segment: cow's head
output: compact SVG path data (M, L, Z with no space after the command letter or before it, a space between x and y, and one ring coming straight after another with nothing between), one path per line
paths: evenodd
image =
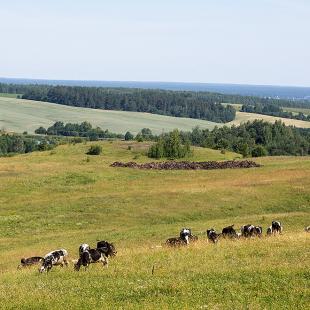
M110 257L116 256L117 252L115 247L113 243L108 243L107 248L107 253L106 251L107 256L112 256Z
M48 258L46 259L44 259L42 264L39 270L40 273L42 273L46 271L48 272L52 267L52 259Z

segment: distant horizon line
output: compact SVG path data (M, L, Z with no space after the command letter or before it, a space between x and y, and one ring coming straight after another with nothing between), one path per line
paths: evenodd
M290 85L268 84L235 83L225 82L195 82L175 81L171 81L149 80L109 80L87 79L70 79L64 78L66 79L50 78L40 78L10 77L0 76L0 80L4 79L9 80L40 81L50 81L79 82L95 82L128 83L152 83L159 84L163 83L168 84L185 84L208 85L223 85L242 86L259 87L263 87L296 88L310 88L310 86L298 85Z

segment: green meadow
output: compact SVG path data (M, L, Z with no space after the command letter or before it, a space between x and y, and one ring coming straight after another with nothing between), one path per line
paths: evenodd
M132 161L145 162L150 160L144 155L148 146L143 143L101 142L104 152L98 156L85 155L91 143L58 146L54 151L39 152L0 159L0 282L1 309L307 309L310 301L310 273L309 248L310 234L304 233L304 226L310 225L310 157L270 157L255 159L264 166L259 168L200 171L156 171L109 167L113 161ZM109 268L103 268L98 264L91 265L87 271L74 272L72 262L68 268L55 267L47 274L39 274L37 266L22 270L16 268L21 257L43 255L54 249L63 248L68 249L70 260L78 257L78 245L85 242L94 247L97 240L108 240L114 243L118 252L115 258L110 259ZM238 230L241 225L250 223L262 225L265 232L272 220L280 220L284 226L284 235L266 238L234 241L221 239L217 245L208 243L205 234L206 229L213 227L219 231L225 226L234 224ZM182 248L173 249L162 246L166 239L177 235L182 227L190 227L199 238L198 242ZM222 154L214 150L194 148L194 156L189 160L216 160L239 159L240 155L233 153Z

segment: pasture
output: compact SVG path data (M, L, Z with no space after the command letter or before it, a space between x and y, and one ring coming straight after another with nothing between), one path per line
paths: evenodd
M17 132L21 133L25 131L31 134L40 126L49 127L57 121L80 123L84 121L88 121L94 126L98 126L103 129L107 129L113 132L125 134L128 130L136 135L142 128L150 128L154 134L158 134L171 131L176 128L185 131L189 131L198 125L201 128L213 129L216 126L223 126L223 124L202 120L186 118L180 118L154 114L138 112L116 111L73 107L50 103L3 97L0 96L0 130ZM310 122L275 117L251 113L246 113L237 111L236 119L225 125L238 125L243 122L250 121L257 119L262 119L269 122L275 122L275 120L281 120L288 125L294 125L297 127L310 128Z
M0 296L2 309L225 309L307 309L310 301L309 243L310 235L303 231L303 227L310 224L310 157L276 157L255 159L264 166L260 168L202 171L156 171L109 167L114 160L145 162L150 161L144 155L147 144L118 142L101 142L104 152L99 156L85 156L90 144L63 145L52 151L28 154L7 158L0 158L0 245ZM21 257L47 254L51 249L66 248L71 259L77 258L79 245L85 241L94 247L97 240L113 241L119 254L110 261L109 269L104 269L99 265L91 265L87 271L74 272L72 264L67 268L54 267L48 274L39 274L36 267L23 270L15 270ZM218 231L223 227L234 223L238 229L241 225L250 223L262 225L265 233L273 218L282 221L284 226L284 235L275 237L234 241L221 239L216 246L207 242L203 231L214 226ZM169 237L177 236L180 228L189 226L199 237L198 243L176 249L158 247ZM238 158L239 154L229 153L223 154L214 150L196 148L192 160L222 160Z

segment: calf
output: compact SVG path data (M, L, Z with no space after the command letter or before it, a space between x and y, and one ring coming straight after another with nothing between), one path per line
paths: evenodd
M231 225L222 229L222 236L225 237L233 238L237 238L237 234L235 229L234 228L233 229L234 225L235 224Z
M59 249L61 250L56 250L45 255L44 259L43 257L43 262L41 267L39 270L40 273L45 272L43 271L49 272L53 266L55 266L59 265L63 267L64 265L68 266L67 255L68 257L68 252L64 249Z
M43 261L45 259L42 257L34 256L36 257L23 258L21 259L21 263L22 264L18 265L18 269L31 266L33 265L37 265Z
M207 235L208 239L214 243L214 244L218 242L218 239L221 234L217 234L216 231L212 228L207 230Z
M283 230L283 227L279 221L272 221L272 233L275 234L281 234Z
M262 227L260 226L255 226L255 235L259 237L262 237L263 231Z
M310 226L306 226L308 227L305 227L305 232L306 232L310 233Z
M81 266L85 266L85 270L91 263L98 263L100 262L104 265L102 266L108 265L108 260L106 256L98 249L88 249L81 253L80 257L76 264L74 265L74 269L77 271L79 271Z

